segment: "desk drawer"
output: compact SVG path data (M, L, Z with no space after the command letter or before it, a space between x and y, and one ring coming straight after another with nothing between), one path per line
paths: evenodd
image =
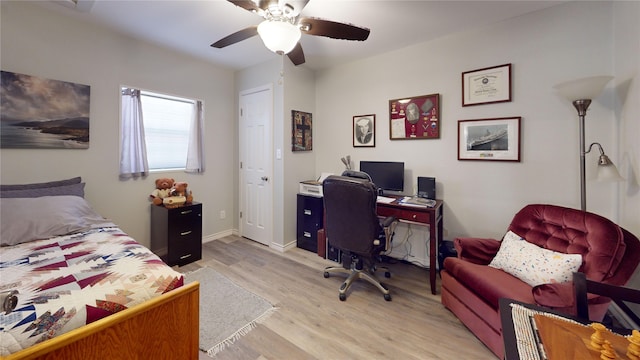
M390 216L394 216L402 220L418 222L425 223L429 223L429 212L423 212L410 209L402 209L394 208L394 209L381 206L378 206L377 211L378 215L385 217Z

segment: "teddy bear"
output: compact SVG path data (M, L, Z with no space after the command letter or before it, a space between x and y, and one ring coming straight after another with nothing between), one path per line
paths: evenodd
M172 187L170 191L170 196L178 196L185 197L186 201L184 201L188 204L192 203L193 199L192 192L187 190L188 184L187 182L175 182Z
M156 205L163 205L163 199L170 196L171 190L175 182L175 180L171 178L160 178L155 181L156 187L150 195L150 200Z

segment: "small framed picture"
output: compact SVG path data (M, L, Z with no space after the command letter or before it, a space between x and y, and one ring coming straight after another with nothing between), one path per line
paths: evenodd
M458 120L458 160L477 160L500 161L510 161L519 162L520 160L521 117L507 117L503 118L464 120Z
M492 103L507 102L511 102L511 63L497 66L469 71L462 73L462 106L468 106Z
M363 115L353 116L353 147L375 147L375 117L374 113L369 115Z
M292 110L292 151L310 151L313 149L312 144L313 144L312 137L312 114L310 113L294 110Z

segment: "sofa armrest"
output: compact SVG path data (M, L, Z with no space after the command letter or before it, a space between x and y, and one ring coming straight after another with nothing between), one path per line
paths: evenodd
M495 256L500 247L501 242L495 239L483 238L457 238L453 241L458 254L458 258L480 265L488 265Z
M555 308L560 308L575 307L575 292L573 282L558 283L551 283L538 285L532 288L532 294L537 304L548 307ZM595 294L587 293L587 301L590 303L601 296Z
M555 308L562 308L573 307L575 302L575 298L573 286L573 282L567 282L563 283L551 283L538 285L532 288L532 294L537 304L548 307Z

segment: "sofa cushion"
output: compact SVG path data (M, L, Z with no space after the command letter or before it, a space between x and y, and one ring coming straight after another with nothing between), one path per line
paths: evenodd
M578 271L582 263L582 256L579 254L565 254L542 248L528 242L514 233L509 231L505 237L499 250L494 259L490 262L489 266L502 270L520 279L533 287L534 286L547 283L562 283L571 281L573 273Z
M481 297L486 303L490 304L493 308L498 309L499 305L498 300L504 297L527 303L535 303L532 293L532 287L519 279L501 270L484 265L474 264L461 259L451 257L444 260L444 267L448 273L466 287L473 290L477 296Z

